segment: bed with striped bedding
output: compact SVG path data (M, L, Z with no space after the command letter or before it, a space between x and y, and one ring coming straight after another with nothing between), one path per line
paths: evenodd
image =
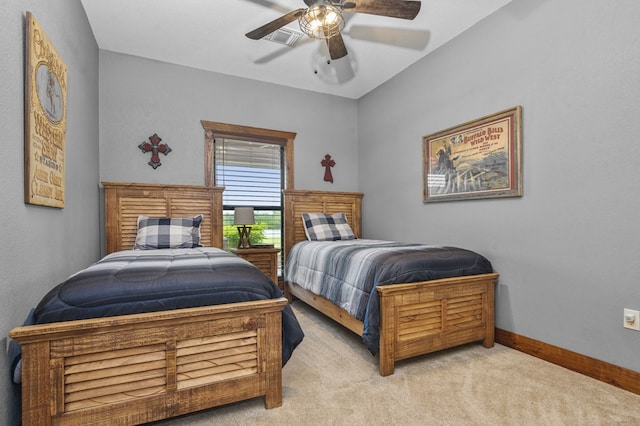
M455 247L365 239L353 239L334 241L302 241L293 246L286 265L285 279L329 300L363 323L364 327L362 336L363 342L373 354L378 353L379 337L379 297L375 290L377 286L391 285L397 283L409 283L489 273L493 272L491 263L483 256L470 250Z
M472 342L481 342L487 348L494 346L494 303L495 285L499 276L486 258L469 250L453 247L362 240L362 193L354 192L306 190L284 190L285 266L285 293L290 300L301 300L360 336L372 353L378 353L380 375L392 375L397 361ZM347 266L351 257L362 259L358 266ZM321 242L313 239L338 240ZM306 247L314 247L308 253Z

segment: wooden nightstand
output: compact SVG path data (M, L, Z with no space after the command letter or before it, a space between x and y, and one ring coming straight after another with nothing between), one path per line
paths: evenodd
M230 251L240 257L246 260L256 266L266 275L273 280L276 285L280 286L278 279L278 255L281 249L275 248L251 248L245 249L231 248Z

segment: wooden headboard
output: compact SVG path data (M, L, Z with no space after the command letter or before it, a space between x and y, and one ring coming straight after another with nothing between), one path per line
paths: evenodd
M303 190L284 190L284 230L285 234L284 249L285 260L293 244L306 239L301 213L323 213L332 214L344 211L356 237L361 238L361 201L364 193Z
M214 187L178 185L102 182L105 192L105 223L106 255L115 251L131 249L134 245L137 231L137 219L139 215L155 217L192 217L198 214L203 214L203 221L201 225L201 245L222 248L223 231L222 208L222 187Z

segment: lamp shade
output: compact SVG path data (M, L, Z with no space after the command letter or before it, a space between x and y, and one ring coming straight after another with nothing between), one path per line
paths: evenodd
M234 210L234 225L248 225L255 224L254 211L253 207L236 207Z

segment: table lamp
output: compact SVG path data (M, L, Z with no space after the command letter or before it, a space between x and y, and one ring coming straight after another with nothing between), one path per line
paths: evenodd
M245 225L250 225L255 224L254 211L253 207L236 207L234 210L234 223L237 227L239 234L238 249L244 249L251 247L250 241L250 237L251 227Z

